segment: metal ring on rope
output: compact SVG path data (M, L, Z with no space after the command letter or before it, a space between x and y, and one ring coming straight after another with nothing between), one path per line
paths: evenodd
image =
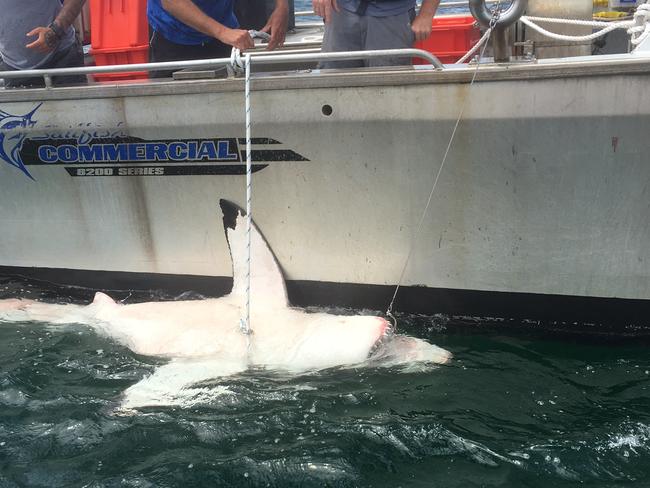
M492 10L488 8L486 0L469 0L469 7L473 17L477 19L481 25L485 27L491 26L498 28L505 28L511 25L519 19L524 13L527 7L528 0L513 0L510 6L504 11L499 13L498 19L494 22L494 14Z

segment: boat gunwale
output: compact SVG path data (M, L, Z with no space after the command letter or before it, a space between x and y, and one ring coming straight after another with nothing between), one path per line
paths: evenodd
M460 68L449 68L438 70L411 68L365 68L346 70L304 70L256 73L251 80L252 91L374 87L396 87L429 84L465 84L471 82L476 70L475 64ZM36 101L178 95L243 91L245 81L241 78L204 79L152 81L124 83L107 83L62 87L0 90L0 103ZM624 55L609 55L593 61L590 57L568 60L558 59L527 63L485 64L480 67L476 82L520 81L531 81L558 78L588 77L618 75L623 76L650 73L650 56Z

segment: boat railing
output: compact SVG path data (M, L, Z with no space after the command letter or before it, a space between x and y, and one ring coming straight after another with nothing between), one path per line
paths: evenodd
M460 1L444 1L444 0L440 2L440 7L450 8L453 7L468 7L468 0ZM316 16L315 12L312 10L310 11L301 11L295 12L295 16L298 17ZM504 0L488 0L485 3L492 4L496 3L500 1L502 4L506 4L508 2ZM420 2L418 2L418 9L420 5Z
M221 58L167 62L113 65L66 68L40 69L0 72L0 79L33 78L43 78L46 87L51 89L53 77L105 74L183 70L228 68L235 72L239 70L234 56L230 58ZM429 62L432 70L443 70L443 65L437 57L428 51L412 48L406 49L396 49L340 52L330 53L297 51L286 53L280 51L271 53L262 51L251 53L252 64L256 66L292 63L305 63L323 61L338 61L372 59L386 57L407 57L424 59Z

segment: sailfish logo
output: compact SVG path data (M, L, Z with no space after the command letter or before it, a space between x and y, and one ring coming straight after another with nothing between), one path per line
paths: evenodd
M23 129L32 128L37 123L32 118L42 104L39 104L30 112L24 115L12 115L0 110L0 159L17 168L34 181L34 179L27 169L21 158L20 152L27 134Z

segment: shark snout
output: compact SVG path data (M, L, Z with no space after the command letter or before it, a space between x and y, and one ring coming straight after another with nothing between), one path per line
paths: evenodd
M376 317L377 321L377 324L380 338L386 335L387 331L390 330L390 323L386 320L380 317Z

